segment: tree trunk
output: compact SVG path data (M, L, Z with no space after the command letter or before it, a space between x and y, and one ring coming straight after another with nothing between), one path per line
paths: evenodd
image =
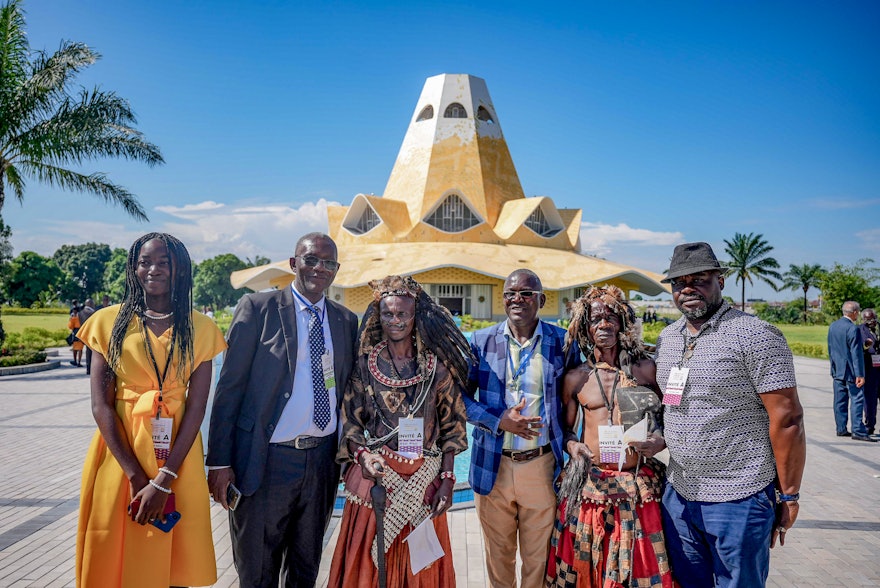
M741 310L745 313L745 281L743 278L742 285Z
M803 288L804 294L804 323L806 326L807 322L808 302L807 294L809 286L804 284Z

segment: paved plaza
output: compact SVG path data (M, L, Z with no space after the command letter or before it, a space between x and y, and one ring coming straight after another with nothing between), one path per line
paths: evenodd
M42 372L0 377L0 449L0 587L74 586L74 559L79 487L82 461L95 428L90 411L88 380L83 369L68 366L69 352L61 350L62 367ZM808 445L807 467L801 491L801 511L796 526L789 532L787 546L773 550L769 586L788 587L835 587L880 586L880 444L862 443L836 437L831 406L832 398L828 361L795 358L801 400L805 408ZM482 539L474 508L462 508L450 513L453 554L459 586L478 587L486 586ZM217 586L237 586L225 513L217 506L212 509L219 579ZM335 539L337 518L333 518L318 584L325 585Z

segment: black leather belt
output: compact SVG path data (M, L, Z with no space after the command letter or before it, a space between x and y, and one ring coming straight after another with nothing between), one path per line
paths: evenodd
M322 437L306 436L299 436L291 440L271 444L276 445L289 447L301 450L311 449L317 447L331 436Z
M518 450L502 449L502 455L510 458L515 462L525 462L541 456L552 451L551 443L535 449L527 450Z

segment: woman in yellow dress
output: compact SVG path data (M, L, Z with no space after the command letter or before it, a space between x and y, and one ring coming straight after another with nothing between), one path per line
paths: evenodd
M68 328L74 337L71 346L73 357L73 359L70 364L77 367L82 367L81 359L83 354L84 344L78 337L78 331L81 326L80 320L78 316L78 311L75 307L71 312L68 324Z
M203 586L216 582L216 566L211 529L209 497L203 464L203 451L199 431L206 407L212 372L212 358L226 348L223 337L213 321L192 309L192 264L183 243L168 234L150 233L138 239L130 248L126 268L126 285L123 303L99 310L79 330L78 336L94 352L91 379L92 411L98 427L85 460L82 482L76 557L77 586L85 588ZM166 532L150 523L170 523L174 515L162 514L173 493L179 522Z

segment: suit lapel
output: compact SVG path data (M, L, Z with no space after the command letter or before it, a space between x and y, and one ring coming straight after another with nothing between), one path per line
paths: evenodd
M495 335L496 354L497 360L495 364L492 368L499 380L500 384L500 395L503 402L505 395L508 360L508 344L505 332L506 320L498 325Z
M342 314L329 301L325 299L325 306L327 314L333 347L334 365L334 372L338 377L342 372L343 362L350 358L345 357L347 354L340 352L344 349L345 335L345 327ZM337 396L341 399L341 395L337 389Z
M286 345L289 372L292 377L296 370L297 352L298 340L296 314L297 310L290 287L281 290L281 301L278 310L281 327L283 332Z

